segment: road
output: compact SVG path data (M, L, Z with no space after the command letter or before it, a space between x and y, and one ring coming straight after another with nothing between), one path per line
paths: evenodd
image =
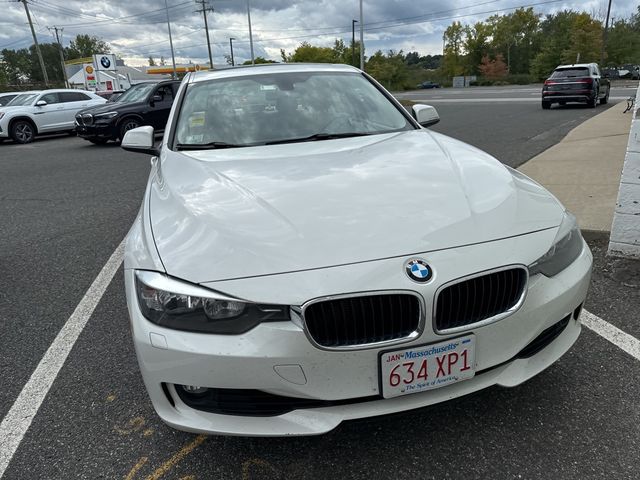
M640 457L640 384L640 362L586 329L573 349L549 370L516 389L491 389L441 405L387 417L346 423L323 437L288 439L256 439L194 436L165 427L155 415L142 384L131 343L120 269L96 307L5 473L4 479L94 479L325 478L329 477L360 478L418 477L435 478L636 478ZM147 157L125 152L115 145L95 146L75 137L57 136L25 146L0 144L0 317L3 325L0 340L0 418L5 417L38 363L128 229L138 209L149 168ZM543 112L524 87L457 93L447 91L408 93L410 99L432 94L447 97L436 105L443 119L437 129L486 149L514 166L556 142L566 130L603 109L568 107ZM613 275L622 270L605 258L606 242L593 240L597 268L587 308L603 318L637 336L633 311L640 303L640 287L632 275ZM500 99L522 99L485 102L486 92ZM451 102L465 97L469 102Z
M600 105L595 109L580 104L556 105L550 110L542 110L540 104L541 86L511 86L507 87L477 87L466 89L442 89L420 90L395 94L396 98L433 105L441 115L442 121L432 129L454 137L481 148L512 167L516 167L560 141L570 130L606 107ZM610 96L610 105L625 100L635 92L634 88L613 87ZM487 117L487 111L491 111L491 119Z

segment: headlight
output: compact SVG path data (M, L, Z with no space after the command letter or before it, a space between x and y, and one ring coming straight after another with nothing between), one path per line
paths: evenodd
M103 113L94 115L94 121L98 121L109 120L117 116L119 112L105 112L107 113Z
M173 329L196 332L223 334L238 334L243 333L263 322L290 320L289 307L281 305L264 305L247 302L195 285L180 281L156 272L136 271L136 290L138 301L142 314L150 321L160 326Z
M583 240L575 217L570 213L565 211L564 217L552 246L547 252L529 267L530 275L541 273L548 277L554 276L569 266L579 255L583 247Z

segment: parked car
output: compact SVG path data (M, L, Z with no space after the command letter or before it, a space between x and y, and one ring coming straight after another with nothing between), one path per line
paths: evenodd
M180 83L179 81L163 81L159 82L147 82L135 85L130 88L118 97L115 101L99 107L83 110L77 113L75 126L77 135L95 144L103 144L111 140L120 140L128 130L146 125L153 126L156 132L160 132L164 130L175 95Z
M601 75L598 65L594 63L585 64L559 65L544 83L542 91L542 100L541 104L543 109L550 109L553 103L564 105L569 102L581 102L595 108L599 101L601 105L607 103L610 95L610 80Z
M325 433L345 420L399 412L441 402L495 385L515 386L536 375L564 355L582 330L578 318L589 285L592 257L573 216L545 188L474 147L424 128L440 120L433 106L413 105L409 113L373 78L351 66L284 64L189 73L181 84L161 147L154 144L154 127L144 126L126 132L122 148L154 156L144 200L126 241L124 272L132 335L145 386L160 417L171 426L193 432L245 435L307 435Z
M430 81L426 81L417 85L418 90L419 89L429 89L440 88L440 84Z
M24 92L3 92L5 93L0 93L0 107L7 105L8 103L18 95Z
M74 120L76 112L84 108L104 104L106 100L88 91L68 89L50 89L48 90L26 92L15 97L8 105L0 108L0 139L11 137L15 142L24 144L33 141L36 135L59 132L74 132Z

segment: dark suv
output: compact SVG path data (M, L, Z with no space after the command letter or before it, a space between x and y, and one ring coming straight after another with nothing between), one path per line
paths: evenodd
M545 81L542 92L542 109L551 109L552 102L564 105L568 102L581 102L595 108L599 102L604 105L608 102L610 91L610 81L601 74L598 65L594 63L586 64L562 65L557 67L549 78Z
M131 87L113 102L83 110L77 113L75 117L75 130L79 136L95 144L103 144L110 140L122 139L126 131L145 125L153 126L156 132L163 131L167 122L171 107L180 83L179 81L163 81L137 84Z

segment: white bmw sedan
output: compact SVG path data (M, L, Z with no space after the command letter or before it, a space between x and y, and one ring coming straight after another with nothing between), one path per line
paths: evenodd
M142 207L127 239L125 261L126 292L135 346L144 382L157 413L169 425L185 431L264 436L322 434L345 420L387 414L431 405L495 385L513 387L546 369L569 349L580 333L579 315L589 286L592 258L573 217L546 189L476 148L424 128L439 119L433 107L414 105L410 114L382 87L365 73L348 66L290 64L193 73L181 83L161 147L153 145L153 127L141 127L125 134L123 148L155 155Z

